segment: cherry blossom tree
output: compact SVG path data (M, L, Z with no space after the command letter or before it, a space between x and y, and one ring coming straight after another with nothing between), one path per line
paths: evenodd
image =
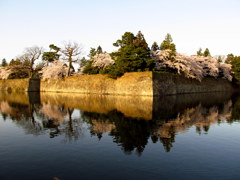
M95 67L100 68L98 69L103 69L109 66L109 65L113 65L115 62L108 53L102 53L100 54L96 54L93 58L92 66Z
M63 63L65 62L60 61L56 60L58 61L55 61L51 64L50 65L43 68L39 73L42 74L42 78L44 79L48 79L50 78L55 79L62 78L66 76L68 71L68 67Z
M223 63L219 63L216 58L214 58L210 56L205 57L203 56L199 56L195 55L189 56L182 54L177 53L173 62L171 58L170 59L170 54L171 50L161 50L163 51L157 50L159 51L152 51L152 56L156 61L156 68L157 70L166 69L168 68L177 71L178 74L183 74L185 77L199 80L200 81L205 77L209 76L212 77L217 78L221 76L226 79L227 79L232 82L232 78L231 65Z
M3 67L0 67L0 79L15 79L28 78L29 76L29 74L30 70L28 66L25 66L21 64L20 65L16 65Z

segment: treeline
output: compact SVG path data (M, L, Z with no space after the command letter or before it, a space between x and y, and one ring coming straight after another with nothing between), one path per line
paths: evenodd
M124 33L121 38L112 44L119 49L117 51L109 53L104 52L100 45L96 48L91 48L88 57L79 58L82 53L82 49L79 44L70 42L64 44L61 48L53 44L49 45L49 51L44 51L42 47L37 47L26 48L23 54L7 63L6 59L2 60L1 66L5 68L0 68L0 78L3 78L3 74L4 69L12 73L6 78L42 77L42 72L55 73L62 72L61 77L65 76L85 74L107 74L111 77L115 78L121 76L126 72L149 71L169 71L169 72L182 74L189 78L195 78L199 80L206 76L221 77L231 80L230 74L232 74L230 66L224 65L226 63L231 64L235 79L240 81L240 75L239 56L235 56L232 54L227 55L226 58L224 56L212 57L208 47L204 51L200 48L194 56L185 56L178 53L177 54L176 47L170 34L166 35L164 40L160 43L154 42L150 48L143 35L140 30L136 35L130 32ZM49 68L55 66L57 61L65 62L57 66L62 66L58 71L56 67L54 71ZM74 72L73 63L79 63L80 65L78 72ZM21 69L21 74L18 73L19 69ZM42 71L48 67L48 70ZM54 76L45 76L49 78ZM196 70L190 70L194 68Z
M109 54L113 61L114 59L114 64L110 64L103 69L93 64L98 60L94 59L95 55L99 53L92 48L89 55L89 59L83 64L84 68L83 69L83 73L90 74L95 74L99 73L104 74L108 74L112 77L115 78L122 75L126 72L149 71L156 70L156 58L155 60L152 54L152 51L163 50L171 50L170 54L172 59L176 54L176 45L172 41L171 35L167 34L164 41L159 45L155 41L150 48L145 39L143 34L139 31L136 35L130 32L126 32L123 36L114 43L113 42L113 46L118 47L118 50Z
M62 48L59 47L53 44L49 44L49 51L44 51L42 47L35 46L33 47L25 48L23 54L10 61L8 65L5 58L4 60L3 58L1 66L4 67L0 69L0 77L1 79L16 78L26 78L28 77L33 78L31 77L40 78L41 76L41 71L45 68L49 67L49 63L50 64L56 61L62 61L62 68L66 68L65 76L70 76L74 69L72 64L76 62L76 63L79 62L81 53L82 53L82 49L80 45L78 43L72 42L68 42L64 43ZM60 73L56 71L55 73Z

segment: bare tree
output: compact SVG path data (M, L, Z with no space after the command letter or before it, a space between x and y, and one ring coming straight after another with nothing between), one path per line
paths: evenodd
M30 79L33 75L34 67L33 69L34 63L38 58L39 60L39 58L43 52L43 48L42 47L34 46L32 47L26 48L23 55L17 58L21 61L24 62L28 62L29 64L30 71L29 75Z
M78 43L74 42L66 42L68 43L64 43L64 47L61 51L64 55L65 56L64 59L68 61L68 65L67 76L70 76L70 70L72 66L72 63L76 62L80 60L80 55L82 52L82 48Z

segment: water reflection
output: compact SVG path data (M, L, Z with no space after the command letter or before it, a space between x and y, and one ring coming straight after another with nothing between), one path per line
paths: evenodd
M187 132L189 128L195 127L197 134L207 134L212 125L217 123L226 122L231 123L239 119L239 113L240 99L235 95L225 93L203 94L196 94L161 97L143 97L121 96L107 96L93 95L73 94L47 93L29 93L31 94L23 93L0 93L0 110L4 120L11 120L19 126L24 129L27 134L39 135L45 133L49 133L50 138L61 136L65 137L64 142L71 142L76 140L88 133L101 139L104 133L112 137L114 143L117 143L122 149L127 154L135 152L140 155L144 150L149 141L156 143L160 142L163 146L166 152L170 151L174 144L175 138L178 134Z

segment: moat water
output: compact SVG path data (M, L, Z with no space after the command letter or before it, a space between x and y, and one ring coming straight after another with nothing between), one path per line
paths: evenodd
M107 96L55 93L5 93L1 92L0 100L0 180L6 180L28 179L35 180L52 179L56 180L93 179L203 179L240 179L240 96L236 94L220 93L198 94L158 97Z

